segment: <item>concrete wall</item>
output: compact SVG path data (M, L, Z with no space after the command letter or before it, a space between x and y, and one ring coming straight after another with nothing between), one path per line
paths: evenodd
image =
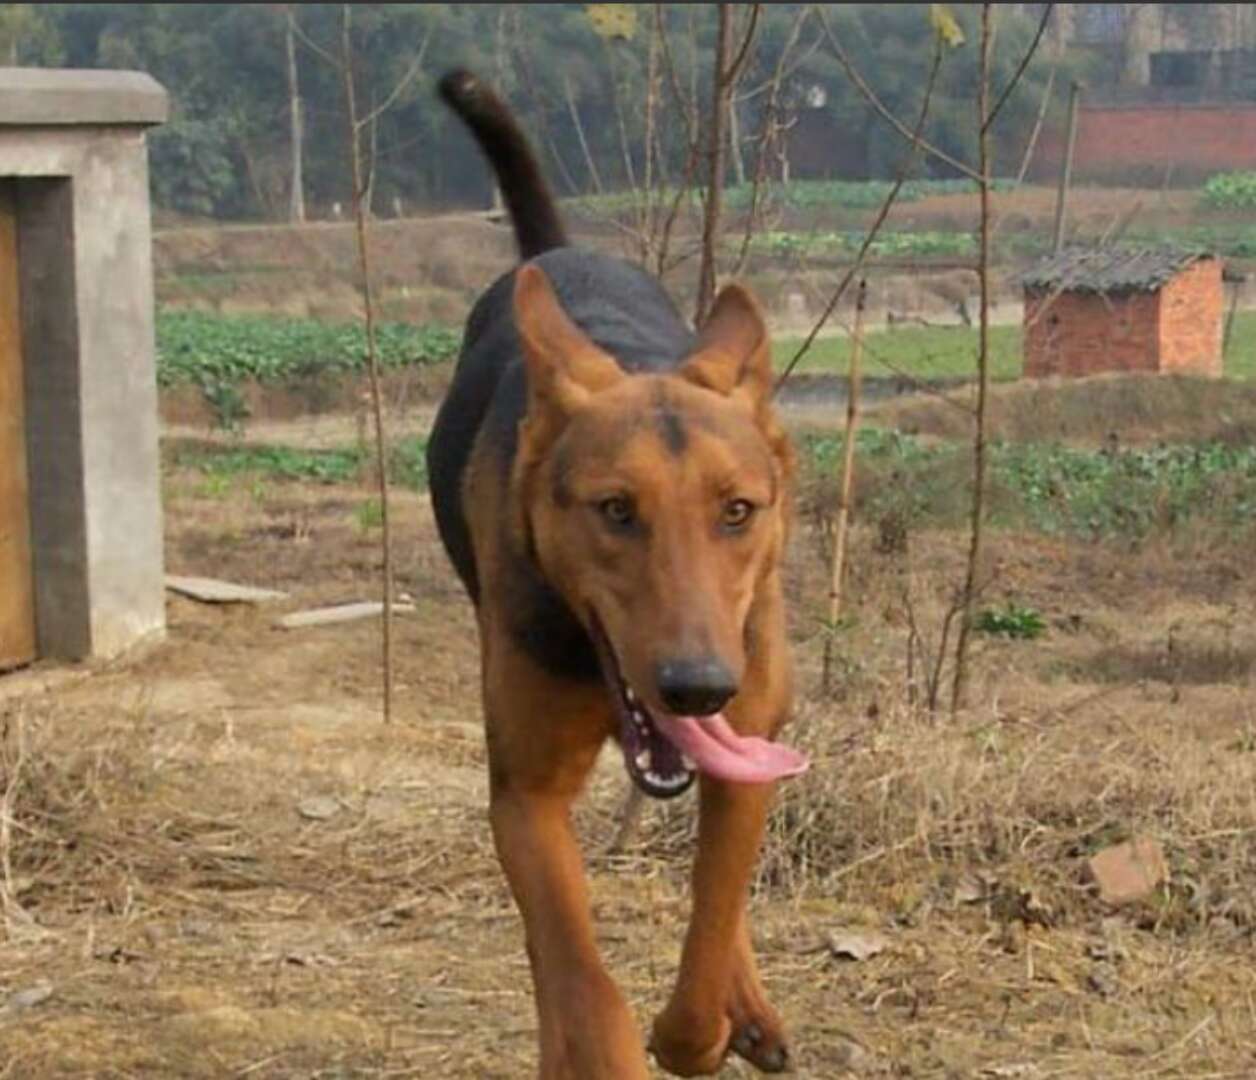
M111 655L165 627L149 199L144 128L165 116L166 94L149 77L130 73L0 69L0 176L16 180L27 406L27 432L38 645L40 655L71 658Z

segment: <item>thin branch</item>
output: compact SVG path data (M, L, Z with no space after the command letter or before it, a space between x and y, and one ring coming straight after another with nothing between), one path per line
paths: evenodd
M818 48L822 42L822 36L817 36L798 57L792 65L779 76L781 80L787 79L796 73ZM739 102L749 101L772 89L779 79L775 72L772 77L765 80L757 86L736 96ZM812 14L812 7L804 6L799 11L791 32L795 43L807 18Z
M751 201L737 261L732 272L734 276L739 275L745 266L759 214L762 189L766 179L768 147L779 128L777 117L779 106L780 89L783 83L785 65L799 38L810 9L804 6L799 11L792 24L772 78L764 85L770 87L771 91L768 102L763 112L763 121L756 149L755 169L751 193Z
M870 86L854 66L842 45L830 27L825 11L821 5L816 5L814 9L823 29L824 34L836 58L854 85L878 114L913 144L913 149L917 145L927 153L942 161L972 180L980 180L980 174L969 166L921 138L918 132L913 134L881 101Z
M968 677L968 656L983 549L986 487L987 437L986 424L989 387L990 271L990 243L991 235L989 117L990 67L993 31L991 2L982 4L980 71L978 90L978 143L981 174L980 188L981 214L979 271L980 285L980 319L978 359L978 391L973 444L973 481L970 541L953 671L951 702L952 716L963 706Z
M393 565L387 461L387 443L383 413L380 369L376 340L376 332L363 174L351 45L351 4L342 6L341 44L342 60L340 66L345 92L352 175L352 201L355 223L364 308L368 369L374 420L383 553L383 623L382 646L383 684L383 718L385 723L391 722L393 681L392 642L393 616Z
M1050 100L1057 72L1057 68L1053 66L1049 74L1033 129L1027 142L1025 152L1017 174L1016 183L1018 187L1023 183L1032 159L1043 125Z
M333 67L339 69L341 65L340 60L309 37L299 24L294 24L293 29L298 40L318 56Z
M737 53L731 64L723 73L724 82L728 85L735 84L740 77L743 67L748 59L751 46L755 36L762 4L755 3L751 5L747 28Z
M985 121L982 131L988 130L1020 81L1038 48L1054 9L1054 3L1046 3L1036 33L1025 55Z
M829 319L850 283L861 270L868 252L896 199L913 165L918 148L922 145L920 135L928 115L943 56L943 44L939 39L935 46L935 51L917 124L912 132L909 151L900 168L895 180L862 244L854 262L835 291L820 318L777 380L773 393L778 393Z
M406 88L420 72L426 53L436 30L434 23L428 30L408 70L390 93L380 105L358 121L359 128L374 122L382 114L392 107Z

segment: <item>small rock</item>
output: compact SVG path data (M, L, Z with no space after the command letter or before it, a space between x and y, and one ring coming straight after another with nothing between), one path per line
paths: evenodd
M862 961L877 955L885 950L889 944L888 939L883 935L874 931L840 930L829 933L827 942L830 953L837 958Z
M1091 991L1104 998L1110 998L1116 995L1119 989L1119 978L1115 968L1112 964L1104 962L1095 965L1087 978L1087 986Z
M48 1000L53 994L52 983L44 981L11 994L0 1008L0 1013L10 1015L18 1013L34 1007Z
M880 1063L875 1055L855 1039L845 1035L838 1035L832 1053L832 1064L837 1069L858 1074L871 1073L880 1069Z
M1105 903L1115 907L1139 901L1148 897L1168 878L1168 869L1162 846L1155 839L1148 837L1137 837L1129 841L1103 849L1089 859L1086 865L1089 875L1098 887L1100 899Z
M309 820L321 821L330 819L340 813L342 808L340 803L337 799L330 797L313 797L303 801L298 805L297 809L300 816Z

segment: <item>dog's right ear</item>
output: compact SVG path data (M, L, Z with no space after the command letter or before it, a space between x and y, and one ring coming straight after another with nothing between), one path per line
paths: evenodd
M526 422L530 436L556 435L571 417L592 395L613 385L626 376L612 357L598 347L564 312L546 274L536 265L526 265L517 272L514 289L514 311L527 371L528 399Z

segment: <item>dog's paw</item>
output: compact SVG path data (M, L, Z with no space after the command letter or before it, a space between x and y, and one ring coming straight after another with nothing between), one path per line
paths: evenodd
M748 1022L735 1031L729 1044L731 1050L763 1072L772 1074L792 1072L792 1065L789 1050L783 1035L778 1031L764 1031L756 1022Z

